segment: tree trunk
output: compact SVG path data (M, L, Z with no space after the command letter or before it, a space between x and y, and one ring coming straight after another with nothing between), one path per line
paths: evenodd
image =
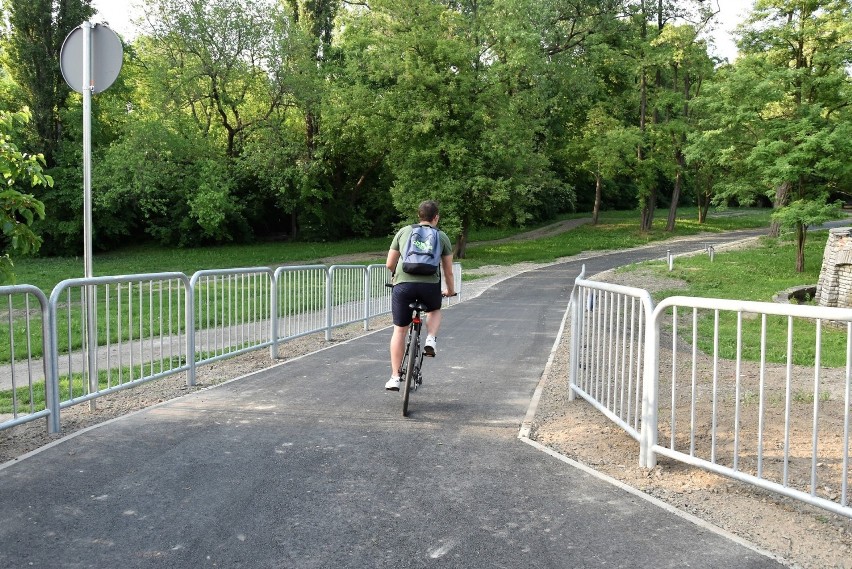
M465 258L470 225L469 217L465 216L462 220L462 227L455 242L453 252L454 258L461 259Z
M595 199L594 203L593 212L592 224L597 225L599 217L600 210L602 198L602 181L600 173L595 173L596 188L595 189Z
M676 174L666 228L667 232L674 232L678 206L683 183L683 173L686 167L685 157L679 149L676 153L676 160L678 164L678 169Z
M797 246L796 267L796 273L802 273L805 269L805 257L804 253L807 230L807 226L797 222L796 227Z
M791 188L791 182L783 182L776 187L776 193L773 205L773 209L779 209L787 205L789 201L789 196ZM771 237L778 237L780 234L780 221L772 221L768 234Z
M703 225L706 221L707 215L708 214L710 199L705 195L701 194L699 195L698 212L698 223Z
M657 190L655 185L650 191L641 212L641 224L640 229L644 232L649 232L652 228L657 198Z
M675 224L678 205L682 184L682 175L679 170L676 175L667 221L666 230L668 232L673 232L675 228Z
M290 214L290 234L292 239L296 239L298 237L299 231L298 216L295 208Z

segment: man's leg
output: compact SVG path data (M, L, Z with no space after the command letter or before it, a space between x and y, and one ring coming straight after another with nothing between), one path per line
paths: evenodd
M395 377L399 375L399 370L404 353L406 333L408 327L398 326L395 325L393 331L390 344L391 376Z
M440 308L428 313L426 322L427 336L424 342L424 355L431 357L436 356L436 342L438 331L440 327L442 317Z
M427 331L428 336L437 337L441 322L442 316L440 308L427 313L426 325Z

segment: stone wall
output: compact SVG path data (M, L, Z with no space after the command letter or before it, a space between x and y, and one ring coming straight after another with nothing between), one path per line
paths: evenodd
M852 308L852 228L847 227L830 230L823 257L823 261L817 286L815 299L818 306Z

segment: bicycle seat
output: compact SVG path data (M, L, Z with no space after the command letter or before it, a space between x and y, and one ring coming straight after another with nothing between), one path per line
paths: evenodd
M427 306L419 301L414 303L409 304L409 308L422 312L424 312L427 310Z

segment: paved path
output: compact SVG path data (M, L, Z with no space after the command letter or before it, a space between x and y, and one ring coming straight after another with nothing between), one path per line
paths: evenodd
M91 429L0 470L0 567L200 567L253 568L486 567L509 568L652 567L749 568L780 567L775 561L569 465L518 440L518 431L555 339L580 262L550 266L503 281L479 297L453 306L445 315L437 358L426 362L424 386L412 396L410 419L401 418L401 396L385 392L388 331L381 331ZM584 260L592 273L642 258L657 258L682 246L667 245ZM712 239L717 245L730 236Z

